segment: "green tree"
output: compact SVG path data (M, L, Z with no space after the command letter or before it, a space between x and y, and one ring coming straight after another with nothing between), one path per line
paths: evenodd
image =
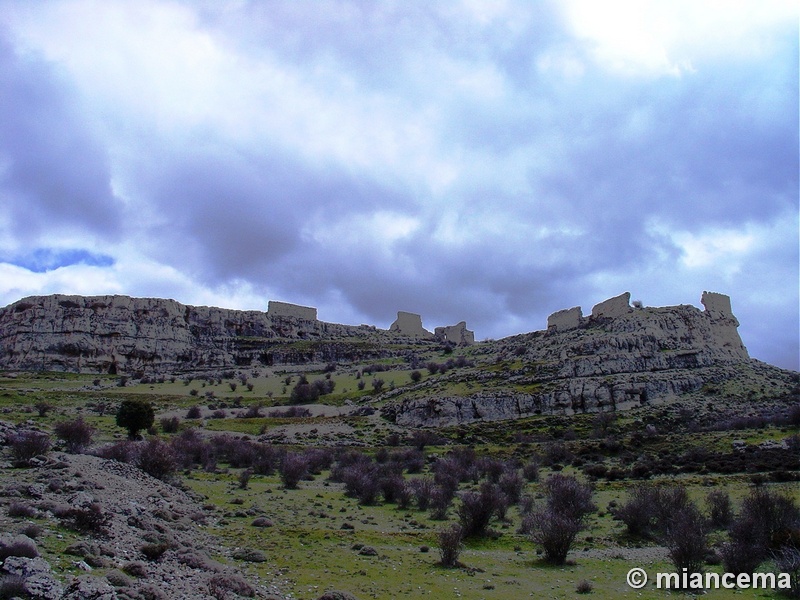
M116 425L128 429L129 439L135 439L140 431L148 428L153 425L155 416L153 408L148 402L141 400L126 400L121 403L116 415Z

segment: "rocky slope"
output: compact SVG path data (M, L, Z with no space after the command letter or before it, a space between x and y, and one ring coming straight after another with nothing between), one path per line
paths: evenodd
M384 416L401 426L445 426L480 420L512 419L538 414L616 410L691 394L722 381L783 377L786 373L751 360L739 336L729 297L705 291L701 297L702 310L690 305L663 307L631 306L628 292L595 305L587 317L578 306L551 314L547 330L466 346L460 353L473 359L472 368L460 369L380 395ZM0 310L0 369L52 370L145 375L269 365L338 362L356 364L397 355L420 355L440 347L456 329L465 341L466 324L436 330L439 337L422 329L420 316L401 312L391 330L326 323L316 319L315 309L279 303L265 312L187 306L171 300L111 296L91 297L56 295L26 298Z
M24 581L29 596L42 600L143 600L235 598L244 597L278 598L272 589L245 578L237 569L211 558L215 556L227 561L231 552L206 531L205 525L219 516L205 508L199 499L128 464L93 456L53 453L34 460L29 468L13 469L5 462L6 452L0 453L0 550L5 558L0 565L0 581L14 575ZM0 451L6 434L23 430L0 421ZM27 526L20 513L24 510L30 512Z
M655 308L631 307L627 293L595 306L590 317L583 318L579 308L551 315L549 330L511 337L496 343L497 362L493 365L480 366L469 373L449 374L451 388L473 389L467 393L450 394L440 381L435 384L441 392L437 393L431 383L418 385L415 392L388 404L383 410L386 417L402 426L447 426L481 420L514 419L538 414L586 412L616 410L683 396L720 382L758 380L772 377L785 378L790 387L788 373L750 359L737 331L738 322L730 310L730 299L720 294L705 293L702 300L706 310L687 305Z

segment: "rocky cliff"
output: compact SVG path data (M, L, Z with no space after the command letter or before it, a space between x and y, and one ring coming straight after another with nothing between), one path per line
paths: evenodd
M464 344L462 358L473 357L472 366L403 386L381 396L385 416L402 426L449 425L474 421L516 418L537 414L615 410L694 392L711 383L735 377L737 366L753 364L739 336L729 297L704 291L701 301L704 310L688 305L665 307L631 306L628 292L595 305L587 317L578 306L549 316L547 329L471 346L472 334L464 323L421 336L421 317L401 312L392 330L327 323L317 320L315 309L279 303L266 312L187 306L171 300L111 296L89 297L58 295L26 298L0 310L0 369L48 370L124 374L174 374L235 367L343 361L355 363L434 350L444 341Z
M509 359L474 371L469 377L456 373L450 375L452 389L460 384L477 391L467 394L432 393L425 393L425 386L421 384L416 395L388 405L384 410L386 416L402 426L445 426L480 420L512 419L544 413L566 413L615 410L674 397L699 390L707 384L735 376L737 365L748 365L752 362L737 332L738 323L730 308L730 298L721 294L705 292L701 300L704 310L688 305L653 308L629 306L630 293L626 293L596 305L590 317L583 317L579 306L550 316L548 330L507 338L498 342L497 354Z
M54 295L25 298L0 310L0 369L51 370L118 374L139 372L152 373L174 373L243 365L289 362L334 361L355 350L346 340L360 341L356 358L366 360L382 355L381 344L393 339L388 332L368 326L350 326L327 323L302 316L315 316L315 309L307 309L294 317L282 302L281 310L265 312L189 306L170 300L121 296L97 296L93 297Z

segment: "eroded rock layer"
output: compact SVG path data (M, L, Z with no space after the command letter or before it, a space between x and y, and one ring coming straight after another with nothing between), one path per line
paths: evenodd
M259 312L184 305L173 300L119 296L52 296L25 298L0 310L0 369L55 370L120 374L140 371L166 373L249 365L330 361L348 358L341 353L353 352L353 346L342 342L354 339L365 342L360 346L358 360L381 356L380 343L390 341L389 333L373 327L339 325L308 318L312 313L293 316L284 311ZM292 347L286 342L298 342Z
M470 384L479 390L465 395L423 394L391 404L384 409L386 416L401 426L445 426L478 421L512 419L538 414L586 412L623 409L700 390L705 384L732 376L734 367L752 362L738 334L738 322L730 310L730 299L725 295L705 292L702 298L705 311L689 305L654 308L630 307L627 293L597 305L589 317L583 317L579 307L551 314L548 331L515 336L498 342L515 359L501 368L478 370Z

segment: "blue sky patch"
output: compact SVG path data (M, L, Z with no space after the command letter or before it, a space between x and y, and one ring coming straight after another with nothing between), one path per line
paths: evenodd
M37 273L44 273L62 267L79 264L102 267L108 267L114 265L114 259L108 255L93 253L84 249L68 249L38 248L26 254L17 255L4 261L16 265Z

